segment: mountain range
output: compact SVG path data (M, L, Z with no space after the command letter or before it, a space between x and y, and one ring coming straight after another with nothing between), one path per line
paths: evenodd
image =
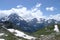
M39 22L37 18L34 18L30 20L26 20L22 18L22 17L15 13L10 14L9 16L5 16L0 18L0 24L2 21L2 23L6 21L10 21L11 22L15 25L19 27L17 28L19 28L23 31L28 32L33 32L44 27L48 26L49 25L53 25L59 23L60 23L60 21L58 21L54 19L49 19L47 20L43 18L39 18Z

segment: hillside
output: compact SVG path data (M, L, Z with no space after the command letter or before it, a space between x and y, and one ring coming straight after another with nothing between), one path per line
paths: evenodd
M29 40L35 38L32 36L30 36L21 31L19 31L16 29L7 29L5 26L0 24L0 39L3 40L1 39L8 40Z
M32 32L33 36L36 36L38 40L60 40L60 32L56 32L54 31L54 27L55 26L51 25L50 26L43 28L33 33ZM60 31L60 24L57 24L59 29Z

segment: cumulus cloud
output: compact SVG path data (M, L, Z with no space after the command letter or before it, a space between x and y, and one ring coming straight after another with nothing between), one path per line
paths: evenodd
M18 5L16 6L17 8L24 7L22 5Z
M7 14L7 16L11 14L13 11L14 10L0 10L0 18L5 17Z
M40 3L35 6L38 7L39 7L43 4Z
M39 18L49 19L53 19L60 20L60 14L52 15L48 16L50 17L44 16L43 17L43 12L38 8L42 5L40 4L35 5L33 8L32 7L29 11L27 8L28 7L19 6L18 4L17 8L12 8L9 10L0 10L0 18L6 16L8 16L13 13L16 13L20 16L25 20L30 20L34 18L37 18L39 21ZM52 10L53 12L54 8L52 7L48 7L50 8L46 8L46 9L51 11Z
M48 19L54 19L58 21L60 21L60 14L55 14L57 15L50 15Z
M53 7L46 7L46 10L49 11L54 11L56 9Z
M36 19L43 17L42 15L43 15L42 11L38 9L41 5L42 4L37 4L36 7L35 5L33 9L32 7L29 11L27 8L28 7L24 7L20 5L17 6L17 8L12 8L9 10L0 10L0 15L4 16L4 15L10 15L12 13L16 13L24 19L26 20L29 19L29 20L34 18L38 18ZM5 14L3 15L1 14Z
M40 3L41 4L36 4L32 9L32 11L37 11L38 9L42 4Z

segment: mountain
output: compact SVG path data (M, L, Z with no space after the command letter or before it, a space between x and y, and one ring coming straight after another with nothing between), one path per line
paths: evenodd
M27 23L32 26L37 30L44 27L44 22L43 21L45 20L41 20L41 22L39 21L35 18L33 19Z
M28 32L33 32L46 26L55 24L56 23L60 23L56 20L52 19L45 20L47 19L40 18L38 22L37 18L33 18L33 19L27 22L27 21L22 18L22 17L15 13L10 14L9 16L7 16L0 18L0 22L5 22L9 21L7 24L10 22L13 22L11 23L17 26L14 28L17 28L23 31Z
M28 24L26 21L15 13L10 14L8 17L5 17L0 19L1 21L7 23L5 22L9 21L7 24L10 22L11 22L15 25L17 25L17 27L21 29L23 31L27 32L31 32L35 31L34 27L33 27L29 25ZM6 20L7 19L9 20ZM15 26L15 28L16 28L16 27Z

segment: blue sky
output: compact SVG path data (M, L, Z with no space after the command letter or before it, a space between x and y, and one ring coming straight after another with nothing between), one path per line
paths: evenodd
M1 11L5 10L9 10L13 8L15 8L19 5L23 5L22 6L27 8L27 10L32 10L30 9L35 8L35 6L41 4L40 8L39 6L38 9L39 10L43 13L43 15L47 16L52 15L60 14L60 0L0 0L0 10L3 10Z
M14 8L15 7L18 5L22 5L28 8L29 9L30 9L38 3L41 3L42 5L40 9L42 11L44 11L42 12L46 15L51 14L55 14L60 13L60 0L0 0L0 8L1 10ZM45 8L48 7L52 7L56 8L53 12L49 11L46 11Z

